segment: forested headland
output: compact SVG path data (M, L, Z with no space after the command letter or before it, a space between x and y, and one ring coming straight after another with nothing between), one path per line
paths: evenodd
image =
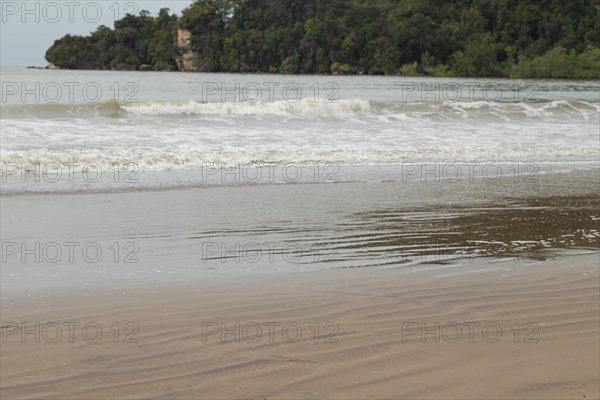
M102 26L86 37L68 35L56 41L46 54L47 61L58 68L85 69L177 70L182 68L177 61L183 51L193 55L190 70L210 72L317 74L430 75L435 76L541 78L600 78L600 0L285 0L271 1L249 0L197 0L178 17L165 8L156 17L144 10L138 15L128 15L114 24L114 28ZM191 32L190 44L183 49L174 45L177 29Z

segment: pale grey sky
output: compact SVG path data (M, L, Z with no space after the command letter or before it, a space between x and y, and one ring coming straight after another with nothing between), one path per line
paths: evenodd
M182 10L191 4L193 0L144 0L138 1L120 0L0 0L0 66L46 66L47 62L44 58L44 54L54 41L67 34L87 35L101 25L105 25L113 28L115 19L120 19L127 13L138 14L140 10L149 10L154 16L162 8L170 8L171 12L180 15Z

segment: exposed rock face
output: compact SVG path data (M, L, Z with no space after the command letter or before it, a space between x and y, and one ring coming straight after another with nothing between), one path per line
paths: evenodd
M194 71L198 70L194 65L194 61L198 58L197 54L191 50L191 32L187 30L181 29L176 30L175 45L175 50L177 54L176 58L176 62L178 67L180 71Z

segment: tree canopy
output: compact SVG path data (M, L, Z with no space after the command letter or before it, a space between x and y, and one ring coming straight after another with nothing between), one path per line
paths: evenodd
M163 8L155 18L144 11L138 16L128 15L115 23L114 29L100 27L88 37L66 36L56 42L45 55L48 61L62 68L120 68L169 70L177 68L174 41L176 29L186 29L192 33L191 50L195 53L194 68L199 71L214 72L385 74L452 76L586 78L600 78L600 0L383 0L197 0L178 17Z

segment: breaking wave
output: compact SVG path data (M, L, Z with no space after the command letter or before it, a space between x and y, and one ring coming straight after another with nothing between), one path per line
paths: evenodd
M359 99L342 99L331 102L306 98L295 102L281 100L270 102L233 102L203 103L192 100L162 101L147 101L136 103L123 103L109 102L83 105L63 104L10 105L2 107L1 115L3 119L44 118L88 118L183 117L200 118L204 116L241 117L277 117L281 118L326 119L366 118L372 117L381 118L427 120L478 119L498 119L507 121L539 119L554 121L568 120L577 121L597 121L600 114L600 104L577 100L558 100L540 103L479 101L469 102L453 102L449 101L416 103L390 102L378 102Z
M542 162L550 163L560 160L564 162L590 162L597 164L598 147L591 147L574 145L567 148L558 148L551 146L541 146L534 148L475 148L471 147L459 148L445 148L437 147L400 151L396 149L370 149L348 148L325 150L304 150L298 149L262 151L206 151L201 149L161 148L150 149L132 148L120 148L100 150L92 149L81 149L65 151L30 150L22 151L0 151L0 163L6 165L11 164L33 168L37 164L47 165L56 164L68 171L70 167L75 170L90 166L100 166L107 170L116 164L126 166L133 163L143 171L199 170L210 165L233 167L237 166L300 165L332 164L350 166L396 165L417 162L460 162L473 163L498 162Z
M136 115L187 115L234 116L267 116L290 117L332 117L343 118L371 114L370 104L367 100L351 99L339 100L335 102L319 102L312 99L303 99L297 102L282 101L264 102L234 102L212 103L200 103L195 101L179 102L145 102L133 105L120 106L127 112Z

